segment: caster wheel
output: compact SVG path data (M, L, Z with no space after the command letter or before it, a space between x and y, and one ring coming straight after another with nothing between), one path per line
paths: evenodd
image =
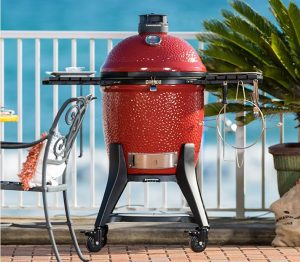
M88 238L87 237L86 245L87 249L91 252L97 252L99 251L106 245L107 241L108 226L106 225L95 229L94 231L89 231L83 232Z
M102 244L104 243L98 242L98 243L96 242L94 237L90 236L87 239L86 245L87 249L91 252L97 252L101 250L104 245Z
M108 227L106 224L103 228L102 235L103 246L105 246L107 243L107 239Z
M202 242L198 236L191 236L190 241L190 245L191 249L195 252L201 252L205 250L206 246L206 242Z

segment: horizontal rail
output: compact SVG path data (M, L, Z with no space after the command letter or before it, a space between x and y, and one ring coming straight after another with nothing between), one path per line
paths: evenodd
M5 30L1 31L0 38L7 39L14 39L18 38L27 39L51 39L55 38L60 39L121 39L132 36L138 33L134 31L100 31L102 32L94 31L13 31ZM170 32L170 34L181 38L188 39L195 39L195 36L200 32Z
M5 208L14 209L19 210L17 209L36 210L41 210L43 209L40 205L39 207L32 205L25 205L21 206L17 205L5 205L0 208ZM221 208L206 208L206 211L211 212L236 212L236 208L225 208L219 207ZM79 206L75 207L72 207L72 210L85 211L89 211L93 212L99 210L99 207ZM184 209L180 208L172 208L166 207L168 208L150 208L152 212L164 210L176 212L176 211L180 212ZM263 209L259 208L245 208L244 211L247 212L271 212L270 209L264 208ZM148 207L136 208L133 206L129 209L132 210L139 211L148 210ZM60 206L51 206L51 210L64 210L64 207ZM121 208L116 207L117 210ZM156 213L154 214L153 212L153 215L157 215ZM186 208L189 209L189 207Z

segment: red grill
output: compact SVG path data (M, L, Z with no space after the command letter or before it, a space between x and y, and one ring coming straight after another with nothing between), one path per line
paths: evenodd
M104 131L106 146L116 142L122 144L129 174L175 174L177 163L176 159L180 156L180 149L183 144L191 143L195 145L195 164L199 151L202 133L203 107L203 86L196 84L185 84L187 80L203 74L206 70L198 55L189 43L179 38L167 34L166 29L167 24L162 22L164 16L149 15L140 17L142 21L155 26L158 20L158 27L148 27L140 25L140 34L128 38L119 43L110 53L101 70L102 79L113 80L117 83L104 87L103 100ZM167 83L162 84L156 79L163 80ZM163 163L169 161L169 165Z
M177 222L194 222L199 226L189 232L191 248L197 252L203 251L207 245L209 225L199 187L199 177L196 173L195 166L198 157L202 134L202 124L204 115L203 104L204 84L223 84L223 103L226 103L227 84L250 83L263 78L260 73L206 73L206 69L195 50L185 41L176 37L168 35L168 25L166 15L140 15L139 34L128 38L120 42L110 53L102 68L100 77L63 77L55 76L43 81L44 84L77 84L81 85L100 84L103 91L103 116L105 140L109 157L109 175L104 195L96 221L94 230L85 232L87 236L87 247L89 251L96 252L106 245L108 228L106 224L110 221L154 221ZM156 215L139 217L121 215L112 213L126 185L129 181L142 182L157 182L168 181L177 182L192 211L193 216L161 217Z

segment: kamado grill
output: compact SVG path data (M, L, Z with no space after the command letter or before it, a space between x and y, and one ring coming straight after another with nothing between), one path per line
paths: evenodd
M109 157L109 176L105 192L95 224L95 230L84 232L87 236L87 248L94 252L98 251L106 244L108 229L107 222L112 221L139 221L153 220L153 216L147 217L120 216L112 213L127 183L131 181L140 182L160 182L170 181L177 182L191 209L193 216L171 217L155 217L155 221L192 221L199 226L195 229L190 231L192 249L197 252L203 251L207 244L208 237L209 223L200 192L195 168L197 161L201 142L204 113L204 85L209 84L224 84L224 96L226 96L227 84L233 83L237 84L241 80L246 84L263 78L260 73L206 73L206 69L198 55L191 45L180 38L168 35L168 28L167 17L163 15L140 15L139 34L125 39L113 48L101 69L101 77L54 77L44 80L44 84L76 84L81 85L100 84L103 91L103 117L105 140Z

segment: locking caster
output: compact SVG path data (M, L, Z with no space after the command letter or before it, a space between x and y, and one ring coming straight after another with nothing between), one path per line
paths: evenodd
M198 226L195 230L187 232L190 236L190 248L195 252L203 252L205 249L207 245L208 241L208 233L209 229L208 227L204 227L200 228Z
M106 245L107 241L108 226L106 224L105 226L101 226L97 228L96 227L94 231L86 231L81 233L84 233L87 237L86 246L89 251L92 252L97 252L99 251Z

